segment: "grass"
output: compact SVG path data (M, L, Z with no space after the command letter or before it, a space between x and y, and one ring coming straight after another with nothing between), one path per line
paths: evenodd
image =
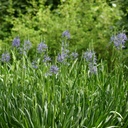
M116 64L112 71L109 71L108 67L108 63L105 61L100 61L97 67L98 69L97 74L89 74L88 69L87 63L82 59L68 60L68 64L54 62L59 68L59 73L46 76L46 74L52 64L52 62L46 64L42 63L40 59L37 60L38 68L33 68L31 62L27 56L23 56L22 55L20 59L16 59L15 51L11 51L12 59L13 61L9 63L1 63L0 68L0 127L3 128L122 128L128 128L128 82L125 78L123 70L125 65L121 63Z

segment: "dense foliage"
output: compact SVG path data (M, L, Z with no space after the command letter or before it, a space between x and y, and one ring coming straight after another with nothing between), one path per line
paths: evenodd
M0 30L0 97L0 128L81 128L128 128L128 122L128 65L127 54L128 50L127 25L128 12L127 7L128 2L123 0L97 0L21 0L6 0L8 1L0 0L0 19L1 23Z
M46 41L51 47L51 51L58 50L57 46L61 44L61 37L60 33L62 33L65 29L69 30L72 36L69 44L72 50L77 47L79 51L88 47L90 43L94 43L94 46L97 52L103 54L103 52L106 48L106 44L108 44L110 38L113 32L117 31L122 31L121 21L124 14L120 7L118 3L106 2L101 0L97 1L84 1L80 0L74 1L75 0L57 2L58 7L54 9L51 9L51 6L45 6L51 4L44 0L45 1L38 0L40 1L16 1L10 0L5 2L1 1L2 8L1 15L2 15L1 19L2 23L0 36L1 40L0 43L6 45L11 43L14 37L19 36L23 39L28 39L35 45L42 41ZM51 2L53 4L55 2Z

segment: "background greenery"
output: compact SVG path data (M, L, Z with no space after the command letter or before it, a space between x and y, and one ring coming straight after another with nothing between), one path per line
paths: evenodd
M127 27L127 2L119 0L117 1L101 1L103 0L96 1L92 0L90 1L84 0L86 1L80 0L53 0L47 1L49 0L37 0L39 1L34 0L30 1L26 0L25 1L11 0L3 1L0 2L0 19L1 23L0 30L0 44L5 45L10 44L15 36L20 36L21 40L28 38L32 42L34 46L42 41L44 41L51 46L51 51L58 50L58 44L60 45L62 41L61 38L61 33L68 29L71 34L71 39L69 43L71 49L75 49L77 47L79 51L88 47L90 43L93 43L95 48L97 52L105 56L102 51L106 50L107 44L108 44L113 33L121 31Z

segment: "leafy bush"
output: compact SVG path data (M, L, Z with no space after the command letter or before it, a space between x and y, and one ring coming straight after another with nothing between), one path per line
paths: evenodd
M124 26L125 29L128 30L128 22L127 24L128 18L128 7L127 9L128 5L128 1L124 0L118 0L119 5L121 10L124 12L124 16L123 16L121 21L121 25ZM127 32L128 34L128 31Z
M96 51L102 54L105 49L106 49L106 45L109 41L111 34L115 29L119 30L117 22L121 19L122 13L122 11L117 7L109 6L106 2L100 1L96 2L90 1L91 2L86 1L82 2L81 0L75 1L71 0L73 1L68 1L62 2L62 4L56 9L52 11L50 10L50 6L49 8L44 6L44 4L38 4L40 5L35 4L34 8L28 8L28 13L17 18L10 19L10 21L13 25L13 27L11 31L11 35L7 40L11 42L12 38L18 35L23 39L28 37L33 44L33 45L37 44L42 41L44 41L49 45L51 46L51 52L54 50L58 50L58 45L60 45L62 41L61 37L61 33L66 30L68 30L71 34L71 39L68 41L71 48L71 49L75 49L76 47L81 51L82 49L86 49L90 44L94 44Z

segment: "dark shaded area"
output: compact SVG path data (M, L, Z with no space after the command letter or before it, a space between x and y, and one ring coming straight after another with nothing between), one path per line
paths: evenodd
M47 0L45 4L47 7L47 5L51 5L51 10L52 10L56 9L59 4L61 4L60 0Z

